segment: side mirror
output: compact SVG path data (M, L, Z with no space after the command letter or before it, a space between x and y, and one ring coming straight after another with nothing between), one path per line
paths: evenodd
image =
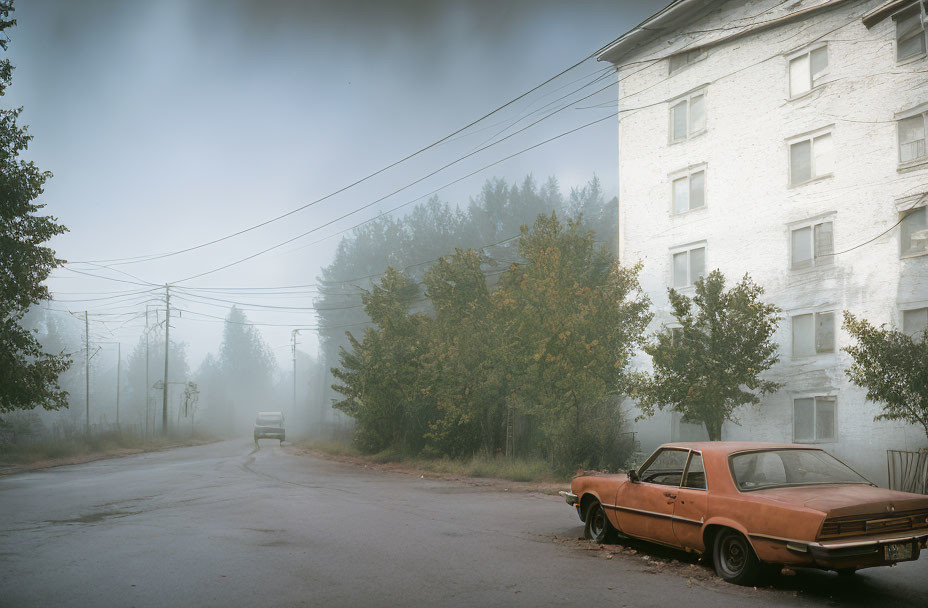
M634 469L630 469L627 474L630 482L635 483L639 482L639 477L637 471Z

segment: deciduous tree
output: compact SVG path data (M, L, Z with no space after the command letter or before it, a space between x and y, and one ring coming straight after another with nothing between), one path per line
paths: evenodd
M509 398L521 411L538 418L553 461L563 469L580 465L618 467L625 455L619 434L622 426L619 397L629 388L628 364L635 349L642 343L646 326L651 318L648 299L641 291L637 277L640 267L624 267L604 248L597 248L592 231L584 231L572 220L564 227L554 214L539 216L531 230L524 225L518 251L526 264L514 264L504 277L495 298L503 323L502 329L507 347Z
M882 405L883 411L874 420L898 420L913 424L919 424L928 436L928 329L914 336L886 327L877 327L845 311L843 327L856 340L856 344L844 348L854 361L846 373L853 383L867 390L867 398Z
M764 291L747 276L730 289L725 290L725 277L716 269L708 275L696 280L693 298L672 289L668 290L672 313L679 327L662 329L643 349L652 357L653 374L642 376L635 394L644 416L652 416L657 408L668 408L681 413L683 422L704 424L711 441L721 440L722 424L727 420L736 422L735 411L742 405L760 403L760 396L778 390L780 384L760 378L762 374L778 361L778 348L772 337L780 320L778 308L761 300Z

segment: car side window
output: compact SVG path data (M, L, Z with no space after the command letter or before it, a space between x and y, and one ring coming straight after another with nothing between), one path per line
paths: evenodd
M682 485L686 488L701 489L706 489L706 480L705 471L701 454L693 452L687 470L685 479Z
M662 449L639 474L640 481L664 485L679 486L681 481L689 451L676 449Z

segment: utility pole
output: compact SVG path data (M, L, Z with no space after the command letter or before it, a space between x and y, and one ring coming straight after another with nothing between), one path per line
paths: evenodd
M117 430L120 426L120 377L121 355L121 343L117 343L117 364L116 387L116 420Z
M149 368L149 328L148 307L146 304L146 313L145 317L146 321L145 336L146 341L145 376L145 437L149 437L149 425L150 413L149 409L150 403L150 391Z
M293 375L293 396L292 411L294 416L296 415L297 401L296 395L297 391L297 385L296 374L297 370L296 349L297 344L296 339L299 329L294 329L291 331L292 341L292 353Z
M90 428L89 417L89 365L90 355L89 350L90 346L89 341L89 328L88 313L85 309L84 320L85 318L85 382L85 432L89 435Z
M166 296L166 309L165 332L165 337L164 378L162 420L162 434L167 436L168 422L168 387L169 359L169 338L170 316L170 298L169 285L165 284Z

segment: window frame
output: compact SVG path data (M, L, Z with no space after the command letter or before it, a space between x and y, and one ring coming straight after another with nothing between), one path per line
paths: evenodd
M793 272L799 272L831 267L835 266L835 250L834 241L836 212L830 212L810 218L788 224L787 246L788 250L789 270ZM809 227L811 234L812 256L809 261L808 265L797 267L794 260L793 239L793 233ZM816 246L815 227L829 222L832 226L832 253L821 256L822 261L816 261Z
M806 445L816 445L834 443L839 442L838 407L837 391L819 391L815 392L809 392L795 393L791 394L792 412L792 443ZM796 437L796 401L801 399L812 399L813 403L812 417L813 425L812 440L801 440ZM818 406L818 399L833 399L833 419L832 424L834 432L832 438L820 438L817 436Z
M703 467L706 484L706 488L693 488L682 485L686 478L694 454L697 454L700 458L704 457L702 451L673 445L664 445L657 448L651 455L636 471L639 476L639 483L644 483L667 487L675 487L685 489L707 491L708 487L708 473L703 458ZM641 477L641 473L647 469L659 456L664 451L679 451L688 453L685 461L679 484L675 486L668 484L663 484L650 481L644 481Z
M899 331L909 336L914 339L917 339L916 335L905 330L905 313L924 311L927 316L928 314L928 302L923 302L912 305L901 306L899 310L900 316Z
M819 310L815 310L795 311L790 314L790 326L791 350L790 354L792 360L807 360L815 357L826 356L834 356L838 351L838 337L837 310L833 308L827 308ZM812 333L811 335L813 352L809 354L796 354L796 337L795 318L804 316L812 316ZM819 351L817 340L817 326L818 316L822 314L831 314L833 321L833 339L830 351Z
M707 100L708 95L707 91L708 87L703 85L673 99L668 102L668 140L670 145L681 143L692 139L707 132L708 128L708 123ZM685 136L677 138L674 137L674 109L682 102L686 102L686 113L687 131ZM702 128L697 131L692 130L692 114L691 110L692 98L703 96L703 112L704 124Z
M658 447L645 463L640 466L635 472L638 473L639 483L644 483L667 487L680 487L684 479L687 472L691 454L693 449L669 445ZM687 453L684 463L679 484L675 486L668 484L664 484L652 481L645 481L641 474L647 470L660 455L663 451L678 451Z
M904 242L902 236L902 230L900 230L899 249L900 259L914 258L928 255L928 242L923 250L915 250L913 251L911 247L907 250L903 251ZM928 230L928 206L921 205L911 209L901 212L900 227L906 222L906 219L920 213L925 214L925 219L926 227L920 231Z
M785 56L786 61L787 83L787 99L791 101L797 99L807 96L826 84L821 80L830 74L831 66L831 58L827 42L820 43L805 47L801 50L789 54ZM808 73L809 85L809 89L800 93L793 94L791 66L794 61L804 56L808 56L809 69ZM826 55L826 67L819 73L818 78L813 77L811 65L811 53L824 48Z
M681 480L680 488L682 489L708 491L708 473L705 466L705 461L701 451L699 450L690 449L690 453L685 466ZM693 487L684 485L693 460L697 456L701 459L703 467L703 472L705 487L701 488Z
M787 188L796 188L814 182L834 177L834 168L836 164L834 124L791 137L786 140L787 158ZM793 146L808 141L810 144L810 178L797 182L793 182L793 173L792 150ZM815 164L815 140L824 136L830 136L832 148L832 169L827 173L817 174Z
M670 185L670 210L672 216L682 216L692 212L699 211L707 208L707 186L706 182L707 166L706 162L701 164L693 165L681 170L671 173L668 177ZM684 211L677 212L676 207L674 184L681 179L686 179L687 183L687 194L689 207ZM691 205L692 198L691 183L692 176L702 172L703 185L702 190L703 205L693 208Z
M915 62L928 56L928 34L924 22L922 22L921 36L924 42L925 49L919 52L904 58L899 57L900 42L899 29L899 22L901 18L909 17L908 13L913 13L921 22L923 14L920 1L915 3L896 12L891 15L891 19L893 23L894 57L896 65L900 65ZM917 37L920 33L916 32L911 38Z
M707 274L706 269L708 266L708 249L706 241L701 241L680 246L674 247L670 249L671 262L670 267L670 284L672 288L679 291L693 288L695 280L691 275L692 267L690 257L690 252L699 249L704 249L703 277ZM686 253L687 284L680 286L675 285L674 276L674 267L673 260L676 254Z
M901 112L895 115L896 129L897 151L897 162L900 169L904 169L908 167L920 165L928 162L928 104L923 104L905 112ZM923 128L923 134L922 145L923 151L922 155L905 161L902 160L902 121L921 116Z
M902 228L906 217L915 213L925 213L926 224L928 224L928 210L922 211L922 209L928 209L928 191L923 192L895 199L894 203L899 221L899 254L900 260L928 255L928 242L924 250L911 252L903 250L903 233L906 228Z
M696 48L694 49L687 49L672 53L667 57L668 65L668 77L677 74L696 63L706 58L707 54L704 48ZM676 68L672 67L673 63L673 59L684 55L687 59L684 64Z

